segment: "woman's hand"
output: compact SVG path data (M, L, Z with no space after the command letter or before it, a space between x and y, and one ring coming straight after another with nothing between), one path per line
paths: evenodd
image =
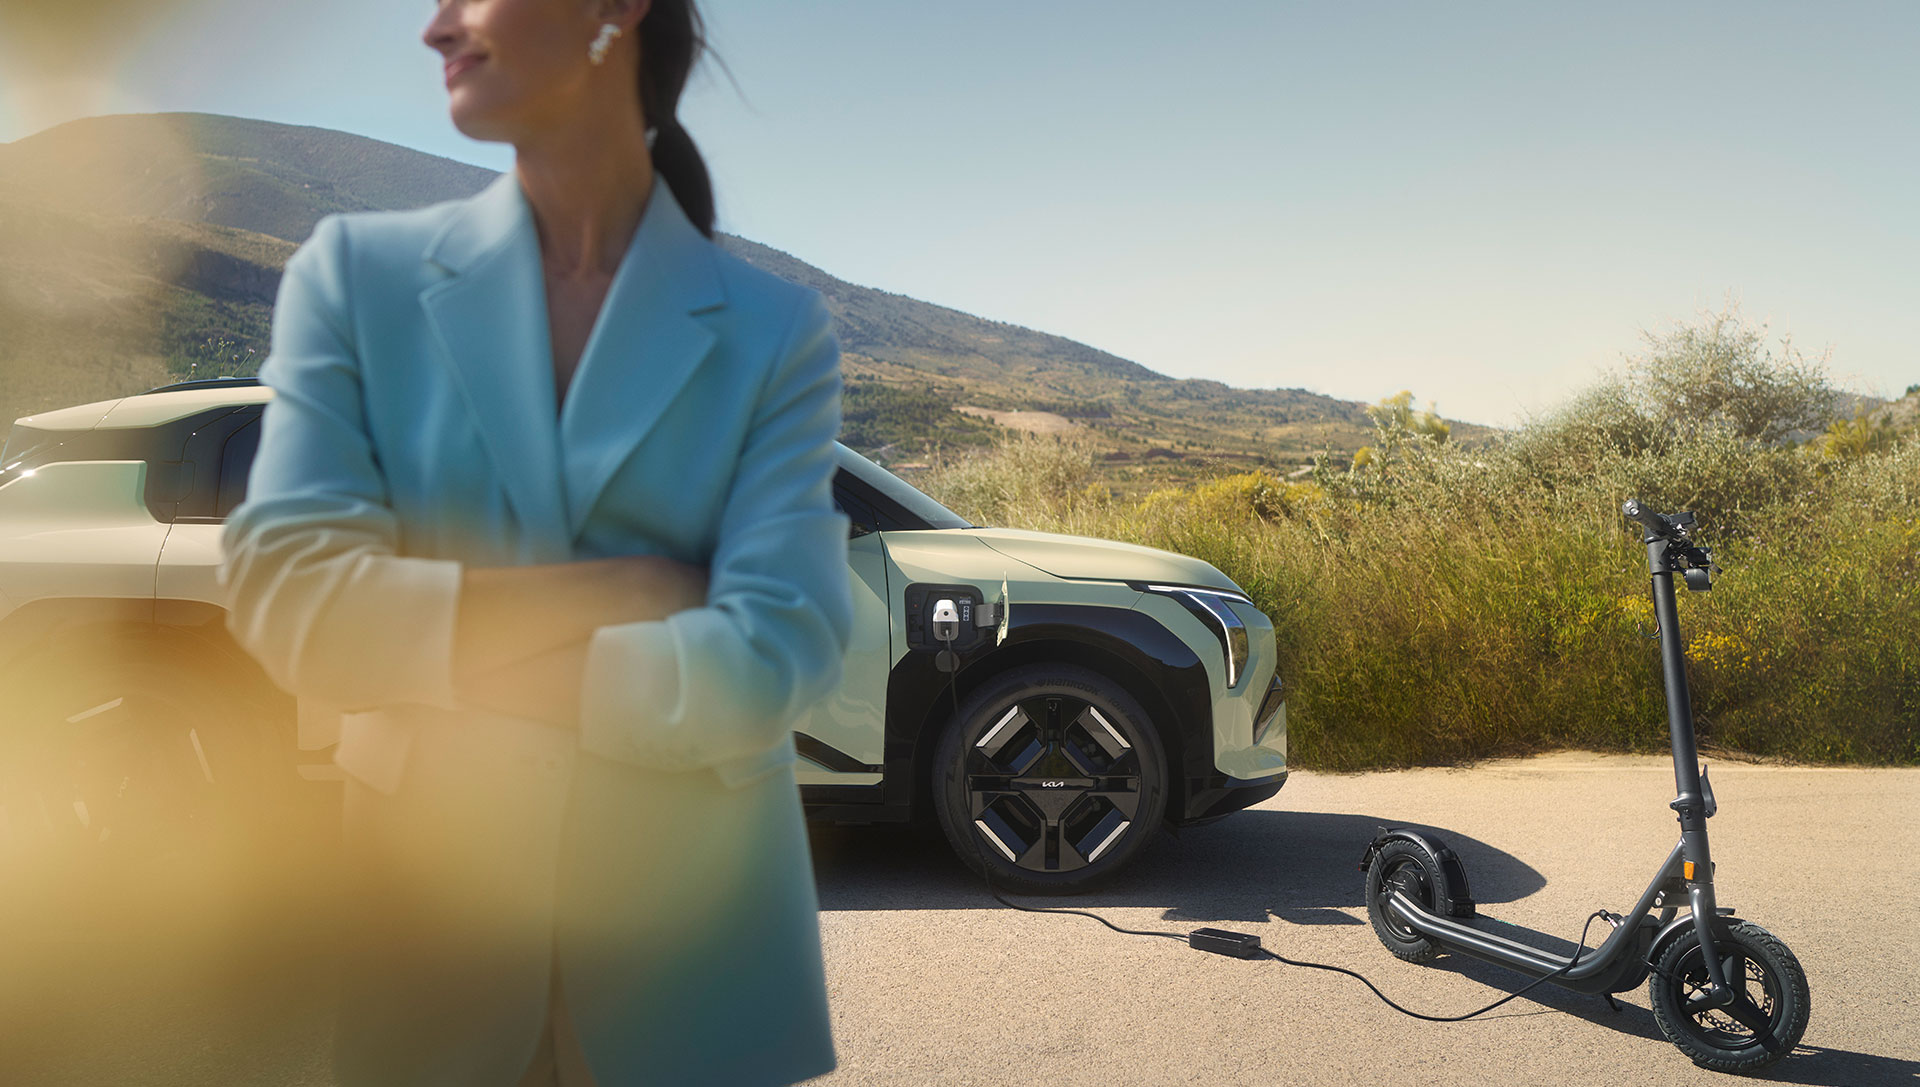
M462 699L482 708L531 716L526 707L550 705L559 694L576 697L587 644L599 627L660 619L706 603L707 569L660 556L623 556L566 563L465 569L456 621L452 667L455 689Z
M581 568L579 590L586 594L582 609L587 637L600 626L665 618L680 611L706 604L708 569L661 556L622 556L567 564Z

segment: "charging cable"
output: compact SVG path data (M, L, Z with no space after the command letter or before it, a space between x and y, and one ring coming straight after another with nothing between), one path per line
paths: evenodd
M1042 908L1021 905L1004 898L991 882L991 866L979 845L977 836L969 835L968 840L980 865L980 869L990 895L1002 904L1017 910L1040 913L1069 913L1091 918L1117 932L1126 934L1184 939L1176 933L1126 929L1116 925L1097 915L1086 911L1061 908ZM960 620L955 602L947 597L935 601L931 619L931 629L935 639L949 645L957 639ZM960 727L958 720L957 682L960 662L957 658L950 672L948 688L952 710L952 727ZM1004 583L1000 607L1004 609L1007 605ZM941 650L942 654L948 654L952 650Z
M1459 1016L1435 1016L1413 1011L1392 1000L1366 977L1345 967L1288 958L1261 946L1258 935L1211 928L1196 929L1184 935L1172 931L1128 929L1089 911L1062 907L1036 907L1019 904L1004 897L991 883L991 864L974 836L968 836L989 894L1004 906L1024 912L1086 916L1121 934L1179 940L1198 950L1249 960L1267 958L1292 966L1343 974L1362 982L1380 1001L1404 1015L1429 1022L1460 1022L1485 1014L1570 971L1588 949L1586 945L1591 924L1605 915L1605 911L1596 911L1586 920L1575 954L1566 965L1477 1010ZM941 598L935 602L930 624L935 639L948 647L940 650L940 664L950 675L948 688L953 711L953 727L958 727L957 679L963 661L950 647L959 635L960 617L953 599ZM1004 590L1001 607L1005 608Z
M1414 1011L1395 1002L1363 975L1344 967L1288 958L1261 946L1257 935L1210 928L1197 929L1185 935L1168 931L1123 928L1094 913L1078 909L1030 907L1009 901L993 888L989 874L983 869L989 894L1003 904L1026 912L1080 915L1091 918L1119 933L1179 940L1196 949L1243 959L1269 958L1287 965L1344 974L1358 980L1390 1008L1413 1018L1433 1022L1459 1022L1487 1013L1570 971L1588 949L1586 945L1591 924L1604 916L1605 911L1596 911L1586 920L1575 955L1566 965L1506 996L1472 1012L1456 1016L1435 1016Z

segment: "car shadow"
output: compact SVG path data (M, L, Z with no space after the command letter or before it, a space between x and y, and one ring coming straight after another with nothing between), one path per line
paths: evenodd
M1353 815L1249 810L1221 822L1178 832L1177 841L1155 841L1113 885L1083 894L1058 897L1008 896L1021 906L1083 908L1160 906L1165 922L1211 925L1279 921L1305 925L1355 926L1365 950L1344 965L1368 976L1394 996L1388 976L1401 965L1385 955L1366 926L1361 854L1383 824L1434 833L1459 854L1469 878L1471 894L1482 907L1521 900L1546 886L1544 876L1511 854L1447 829ZM919 825L844 827L821 825L809 829L821 911L1003 909L980 879L960 863L937 828ZM1753 1078L1808 1087L1862 1087L1920 1083L1920 1062L1802 1044L1791 1057ZM1628 1001L1612 1008L1604 999L1541 984L1485 1018L1570 1014L1631 1036L1665 1041L1649 1009ZM1530 980L1522 974L1465 956L1444 955L1425 968L1446 970L1488 986L1485 1000L1461 1008L1413 1008L1430 1015L1459 1015L1520 989ZM1476 925L1565 957L1576 949L1572 940L1483 920ZM1605 937L1595 930L1588 947ZM1642 988L1628 999L1645 1000Z
M1402 826L1436 835L1461 856L1475 899L1482 904L1516 901L1546 886L1541 874L1510 854L1448 830L1353 815L1250 810L1220 822L1177 832L1177 841L1154 841L1113 885L1083 894L1055 899L1022 899L1037 905L1059 904L1077 907L1165 905L1167 921L1265 921L1271 916L1301 924L1363 925L1343 909L1364 906L1364 881L1358 866L1362 853L1382 825ZM823 911L998 908L981 879L961 864L937 829L915 825L858 827L815 826L810 837L821 907Z

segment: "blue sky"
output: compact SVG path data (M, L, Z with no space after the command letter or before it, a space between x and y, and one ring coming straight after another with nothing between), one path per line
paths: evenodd
M1221 1L1201 6L1064 0L939 5L876 0L709 0L711 33L739 88L710 68L695 80L682 113L717 175L722 228L788 251L842 278L1079 339L1169 374L1257 387L1296 386L1369 402L1407 387L1448 415L1501 425L1556 404L1657 331L1728 302L1812 354L1831 349L1835 376L1860 390L1896 395L1920 376L1920 4L1295 4ZM16 15L0 18L0 141L85 113L192 109L337 128L500 169L511 165L511 149L468 141L447 122L437 60L418 40L432 3L109 0L110 23L58 66L26 64Z

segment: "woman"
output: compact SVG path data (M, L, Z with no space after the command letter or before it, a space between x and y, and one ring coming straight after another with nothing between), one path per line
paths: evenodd
M833 1068L812 874L795 783L789 722L837 683L851 623L843 517L829 494L842 379L820 298L725 255L710 240L714 207L703 165L674 111L702 40L689 0L442 0L423 37L444 59L452 120L466 135L514 144L516 166L476 196L415 211L327 216L286 266L262 380L274 389L246 499L226 524L222 573L234 635L288 691L345 710L336 760L345 770L346 923L335 1058L340 1081L355 1084L789 1083Z

